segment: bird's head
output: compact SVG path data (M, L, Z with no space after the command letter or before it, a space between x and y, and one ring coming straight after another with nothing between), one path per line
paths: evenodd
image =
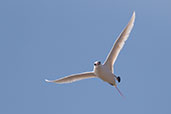
M96 61L95 63L94 61L94 66L98 66L102 64L101 63L100 61Z

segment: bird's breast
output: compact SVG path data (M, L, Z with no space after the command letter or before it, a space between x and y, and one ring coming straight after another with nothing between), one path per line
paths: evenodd
M112 82L110 81L114 80L114 76L112 72L103 66L100 66L95 68L94 67L94 71L96 75L104 81L108 82Z

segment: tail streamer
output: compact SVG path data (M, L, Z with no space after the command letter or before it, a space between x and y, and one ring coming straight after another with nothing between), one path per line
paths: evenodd
M124 96L120 90L119 90L117 86L115 86L115 87L121 96L124 97Z

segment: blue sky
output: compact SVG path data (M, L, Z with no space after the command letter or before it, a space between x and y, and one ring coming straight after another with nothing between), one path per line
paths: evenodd
M105 114L115 114L138 114L171 114L171 97L170 84L171 76L170 70L171 66L171 44L170 46L171 38L170 30L171 24L171 13L170 0L140 0L142 1L133 0L55 0L0 0L0 7L0 64L0 78L0 88L1 92L0 97L0 114L31 114L45 114L49 113L60 114ZM127 42L120 54L115 65L115 74L121 76L122 82L118 85L126 98L124 99L119 95L115 88L104 82L99 79L84 80L70 84L58 85L44 82L44 78L51 79L56 79L70 74L93 70L93 62L97 60L104 61L117 37L128 22L134 9L136 13L135 25Z

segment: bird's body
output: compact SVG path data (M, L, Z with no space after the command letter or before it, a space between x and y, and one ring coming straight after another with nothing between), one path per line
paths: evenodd
M66 77L55 80L44 80L47 82L52 82L61 84L64 83L69 83L80 80L84 79L93 78L99 78L115 87L119 92L122 96L122 94L117 87L116 80L119 82L120 82L120 78L119 76L117 77L114 73L113 66L117 58L129 35L133 27L135 19L135 12L134 12L128 24L125 28L121 33L115 42L109 54L104 63L102 65L100 61L95 62L94 65L94 70L90 72L85 72L83 73L70 75Z
M98 66L94 66L94 71L95 75L104 81L107 82L112 85L115 85L115 75L107 68L108 67L104 65L100 65Z

